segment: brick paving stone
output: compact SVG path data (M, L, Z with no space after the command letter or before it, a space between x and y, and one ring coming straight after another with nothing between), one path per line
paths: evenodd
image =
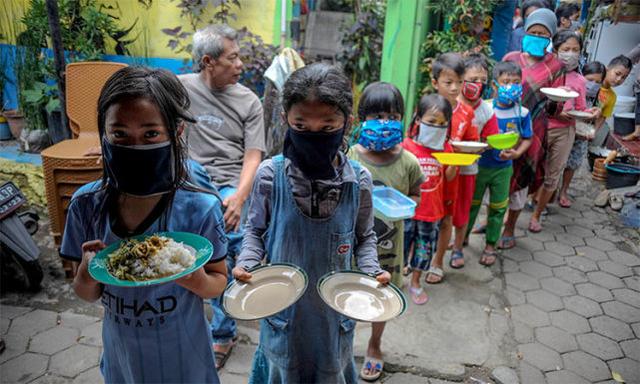
M610 259L615 262L631 267L640 266L640 257L624 251L618 250L607 252Z
M517 342L521 344L529 343L534 341L534 334L533 329L528 325L517 320L513 320L514 333L514 337Z
M0 306L0 317L11 320L12 319L20 316L32 310L32 308L15 306L1 305Z
M570 371L564 370L549 372L545 374L546 378L548 384L590 384L590 382L579 376Z
M567 226L566 230L568 234L571 234L582 238L593 237L594 235L594 231L583 227L579 225L573 225Z
M577 344L574 336L561 329L552 326L535 329L535 337L537 341L547 346L560 353L563 353L573 351L577 349Z
M229 373L222 371L219 375L220 382L226 384L246 384L247 380L246 376ZM358 383L366 383L360 379L359 379ZM377 384L380 381L376 381Z
M505 295L508 302L510 306L513 306L523 304L526 302L526 298L524 292L523 292L518 289L513 287L507 286L505 290Z
M526 250L517 247L512 249L503 251L502 254L504 257L512 260L518 262L522 262L530 260L532 260L532 254L530 251Z
M608 289L613 289L626 287L625 286L624 282L619 278L605 272L600 271L591 272L587 273L587 278L593 283L601 286Z
M227 371L231 373L238 374L248 375L250 371L254 354L255 354L256 346L240 344L234 348L233 353L233 359L228 360L228 361L224 368Z
M598 261L597 264L600 270L621 278L627 277L633 275L632 269L622 264L617 263L610 260Z
M5 342L6 348L4 352L0 354L0 364L24 353L27 349L29 341L29 336L17 333L8 333L2 337Z
M615 244L613 242L597 237L593 237L585 238L587 245L602 251L615 251L617 248Z
M603 311L598 303L590 299L586 298L582 296L577 295L573 296L564 297L563 300L566 309L588 318L603 314Z
M389 379L385 380L385 384L387 383L394 384L410 384L414 383L419 384L429 384L429 379L426 377L400 372L402 373L394 373Z
M565 369L569 370L590 381L595 382L610 379L611 375L607 365L601 360L582 351L575 351L562 355Z
M557 241L563 244L568 245L572 247L581 246L585 245L585 241L580 237L570 234L564 233L560 233L562 234L555 234L555 237Z
M41 376L35 380L30 382L29 384L67 384L72 383L70 379L55 375L50 375L52 374L45 373L45 374Z
M597 264L593 261L589 259L582 256L574 256L565 258L565 261L567 265L576 269L577 270L584 272L596 271L598 269Z
M640 323L636 323L631 326L633 330L633 331L636 335L636 337L640 339Z
M620 341L630 339L634 337L634 335L629 325L621 321L605 315L589 319L589 322L593 331L616 341Z
M534 261L528 261L520 263L520 271L533 277L538 278L548 277L553 276L552 270L547 266L541 263Z
M531 365L524 361L519 361L518 373L520 378L521 384L540 384L545 382L545 378L543 373L537 368Z
M583 247L576 247L575 249L578 256L584 257L594 261L600 261L609 260L609 259L606 253L589 246L585 246Z
M554 241L555 239L554 234L547 230L543 230L542 232L536 233L526 232L526 237L539 241L543 242L547 242Z
M514 272L512 273L505 273L505 279L507 284L524 291L539 289L540 285L536 279L528 275L526 275L520 272Z
M565 256L569 256L577 254L573 247L556 241L551 241L549 242L545 242L544 245L546 250L551 251L558 254L558 255Z
M527 302L534 305L539 308L543 310L548 312L563 309L564 307L562 300L557 296L549 292L542 290L537 290L533 291L530 291L526 293Z
M602 306L604 313L612 317L623 321L627 323L632 323L640 321L640 309L630 306L621 302L615 301L610 301L612 302L603 303Z
M83 384L98 383L102 383L104 380L99 367L95 367L83 372L74 378L73 384ZM223 383L227 384L227 381L223 381ZM246 383L246 377L245 380Z
M539 343L529 343L529 344L518 345L518 349L522 356L523 360L535 367L545 372L556 370L558 369L558 367L562 368L562 360L559 354L551 349Z
M9 332L12 333L21 333L27 335L33 335L37 333L56 326L57 324L57 313L55 312L36 309L38 310L31 311L13 319Z
M623 279L628 288L632 289L636 291L640 292L640 277L638 276L631 276L633 277L628 277Z
M48 356L31 353L25 353L7 362L0 365L0 372L2 372L2 382L11 383L19 382L26 383L40 376L45 373L49 359Z
M537 327L542 326L549 325L549 318L547 313L530 304L525 304L517 306L511 308L511 315L513 319L520 321L532 327Z
M621 342L620 345L626 357L633 359L640 362L640 338L635 339Z
M619 235L620 233L614 229L607 227L603 227L605 228L599 229L594 231L596 236L597 237L605 239L612 242L619 242L624 241L624 238Z
M29 351L43 354L50 355L67 348L73 345L77 342L77 338L79 334L79 330L59 326L40 333L32 337L29 346Z
M610 339L596 333L589 333L580 335L576 337L580 349L605 361L623 357L622 351L618 344Z
M493 369L490 376L494 379L497 384L515 384L519 383L518 375L516 371L509 367L501 366Z
M627 358L622 358L624 359L615 360L608 362L610 369L620 374L626 383L640 383L640 362Z
M74 377L80 373L98 364L100 357L100 351L97 347L82 345L74 345L74 346L52 356L49 370L53 373L68 377Z
M96 322L100 321L100 318L78 314L70 312L61 312L60 315L60 325L69 328L81 329Z
M4 335L8 330L11 322L11 320L4 318L0 318L0 335Z
M583 282L587 282L588 280L585 273L576 269L572 268L568 266L561 266L553 268L553 272L555 276L567 282L574 284Z
M533 253L533 259L548 266L553 267L563 265L565 264L564 258L552 252L548 251L537 251Z
M579 294L582 296L589 298L598 302L603 302L612 300L613 296L609 290L599 286L592 283L582 283L575 286Z
M555 277L548 277L540 280L540 284L542 288L554 294L561 296L566 296L575 295L576 291L573 285L566 282Z
M525 237L518 239L517 242L518 247L532 252L537 251L543 250L544 246L542 242L529 237Z
M591 329L587 320L583 317L570 311L562 310L563 311L554 312L550 313L551 321L553 325L570 333L575 334L579 334L591 331Z
M82 344L97 346L102 346L102 324L100 321L99 323L95 323L83 328L80 335L79 342Z
M502 262L502 271L503 273L510 272L515 272L519 271L519 263L509 259L503 259Z

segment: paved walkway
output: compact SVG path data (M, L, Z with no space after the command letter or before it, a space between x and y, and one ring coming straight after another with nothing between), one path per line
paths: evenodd
M529 213L525 213L518 230L518 248L504 253L500 263L488 270L477 263L482 243L481 236L472 236L467 253L467 266L461 270L445 269L446 283L426 288L432 299L426 306L411 306L404 316L388 325L383 342L387 370L382 380L385 384L422 383L438 384L460 382L480 384L485 383L615 383L613 374L617 374L628 383L640 383L640 232L619 227L611 212L592 207L592 200L602 187L594 184L584 174L577 180L573 193L578 196L571 210L552 207L553 212L543 221L544 231L538 234L524 233ZM0 383L102 383L98 367L101 350L101 308L96 304L83 303L75 297L64 280L49 236L37 239L45 252L42 259L47 271L43 291L37 294L5 293L0 297L0 332L8 347L0 356ZM241 340L220 376L223 383L245 383L258 338L257 323L243 323L240 328ZM358 324L355 351L360 364L370 330L368 324Z

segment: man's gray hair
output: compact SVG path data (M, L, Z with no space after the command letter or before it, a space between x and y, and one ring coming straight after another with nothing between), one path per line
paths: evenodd
M225 24L214 24L199 30L193 35L193 44L192 53L195 69L202 69L202 64L201 62L204 55L207 55L215 59L218 59L224 51L224 39L236 41L238 37L237 31Z

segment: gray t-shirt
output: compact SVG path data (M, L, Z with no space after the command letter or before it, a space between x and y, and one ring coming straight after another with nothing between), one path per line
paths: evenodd
M188 91L191 103L190 112L198 122L190 125L184 130L190 157L205 167L213 182L217 186L230 185L237 188L243 163L244 154L247 149L257 149L265 153L265 138L263 116L263 109L259 98L249 89L241 84L237 84L227 87L222 90L212 90L203 82L198 73L177 76Z

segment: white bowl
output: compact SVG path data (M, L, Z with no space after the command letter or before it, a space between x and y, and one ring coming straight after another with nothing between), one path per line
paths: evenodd
M577 120L588 120L592 118L592 114L584 111L580 111L572 110L573 111L568 111L567 114L573 117Z
M480 142L468 141L451 141L452 146L461 152L466 153L481 153L484 149L488 147L488 144Z
M574 91L568 91L564 89L560 88L551 88L547 87L545 88L541 88L541 92L545 95L551 100L558 102L563 102L577 97L580 95Z

